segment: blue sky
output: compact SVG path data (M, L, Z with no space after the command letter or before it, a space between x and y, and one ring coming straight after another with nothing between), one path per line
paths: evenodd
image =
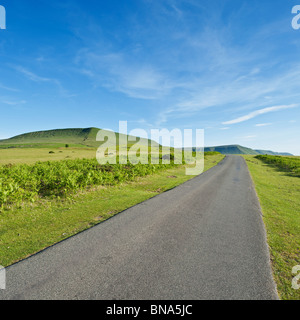
M59 128L92 127L118 129L119 121L128 121L129 129L141 128L149 131L153 128L205 129L205 142L207 146L227 144L238 144L254 148L289 152L300 155L300 116L300 31L292 28L292 7L300 2L283 0L246 1L240 0L90 0L86 1L0 0L0 4L6 8L7 30L0 30L0 139L26 132Z

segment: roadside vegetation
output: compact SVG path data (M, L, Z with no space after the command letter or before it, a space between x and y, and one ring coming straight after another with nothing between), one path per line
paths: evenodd
M84 190L96 186L110 186L119 184L124 182L136 180L136 178L152 174L160 170L167 169L175 166L174 162L170 161L170 164L146 165L141 164L133 165L129 162L125 165L115 164L117 165L99 165L96 159L79 159L73 160L39 162L32 165L5 165L0 167L0 212L8 208L13 205L20 205L25 201L29 201L34 202L40 198L51 197L65 197L79 190Z
M291 273L294 266L300 265L300 185L299 170L300 158L294 157L262 156L244 156L246 160L255 185L256 189L261 205L263 214L263 218L266 228L272 263L273 272L280 298L284 300L300 300L300 290L296 290L292 288L292 280L296 275Z
M270 164L279 169L290 173L296 176L300 177L300 158L296 157L288 157L278 156L262 155L258 155L260 156L256 156L256 158L268 164Z
M69 148L52 146L51 147L25 148L18 148L0 149L0 165L17 164L35 164L36 162L55 161L67 160L84 159L91 159L95 158L96 148L82 148L70 146ZM49 153L53 151L55 153Z
M8 165L0 167L0 178L5 189L12 193L6 195L6 202L2 207L0 214L0 265L7 266L67 238L102 222L120 212L185 182L194 177L185 175L186 165L165 164L155 165L108 165L100 166L95 159L80 159L60 161L42 162L30 165ZM221 161L225 157L217 153L205 155L205 170L209 169Z

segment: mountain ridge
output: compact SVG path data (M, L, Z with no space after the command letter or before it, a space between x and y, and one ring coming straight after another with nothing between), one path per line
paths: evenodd
M226 155L229 154L236 154L255 155L274 155L289 156L293 156L292 154L285 152L276 152L269 150L265 150L253 149L245 147L238 145L223 145L225 146L205 147L206 152L210 151L214 151L219 152Z
M0 148L11 147L9 148L18 147L23 147L56 146L63 146L67 145L75 147L99 147L99 141L96 141L97 134L101 129L94 127L88 128L77 128L57 129L31 132L23 134L18 135L7 139L0 140ZM110 131L104 130L106 135L110 137L116 134L117 141L117 145L121 137L126 137L126 135ZM139 145L149 145L150 140L142 138L139 138ZM130 143L134 144L135 142Z
M58 129L39 131L31 132L22 134L6 139L0 140L0 148L36 147L59 146L64 146L67 144L74 147L92 147L94 148L99 146L99 142L96 141L97 132L101 129L94 127L88 128L76 128ZM216 151L226 155L229 154L236 154L259 155L259 154L276 155L292 156L292 154L285 152L280 153L269 150L265 150L253 149L242 146L235 144L237 145L228 145L209 147L205 147L205 151ZM151 141L150 139L139 138L139 144L146 146L146 145L150 145ZM117 145L120 138L126 136L122 134L116 133L117 141ZM106 131L108 136L115 134L114 132ZM134 144L136 142L132 142L127 145Z

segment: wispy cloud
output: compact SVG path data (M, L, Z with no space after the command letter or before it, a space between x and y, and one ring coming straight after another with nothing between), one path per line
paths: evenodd
M145 0L151 18L145 23L135 16L126 17L126 33L120 30L116 39L105 36L106 32L96 20L85 17L90 21L80 28L76 23L76 35L83 43L73 62L79 73L88 77L94 88L101 87L114 92L120 92L130 98L149 100L156 100L158 107L153 109L153 124L160 125L174 119L188 117L198 121L201 112L205 109L224 109L220 112L234 113L242 110L253 111L259 104L262 108L271 105L292 103L297 100L295 94L300 82L300 66L287 67L274 75L271 66L277 63L276 59L269 59L272 48L266 44L269 35L274 33L274 25L252 26L260 32L249 33L241 46L240 40L235 42L234 37L240 38L241 31L237 29L234 20L217 28L222 21L221 12L224 5L220 5L220 10L206 18L206 13L210 13L213 5L191 0L185 1L169 0L148 5L149 1ZM244 4L235 14L236 19L246 14L250 5ZM195 24L195 10L202 15L202 21ZM263 43L263 50L257 50L257 45ZM122 37L128 40L120 45L119 41ZM292 102L288 99L292 94L295 98ZM96 29L98 37L94 37Z
M26 76L29 80L36 82L53 82L57 84L59 83L58 80L44 77L42 77L34 73L23 67L19 66L15 66L15 69L19 72Z
M27 100L13 100L3 99L5 100L1 100L0 102L4 104L11 105L9 106L14 106L28 103L25 101Z
M41 83L51 83L53 84L59 89L60 95L66 98L68 98L76 96L76 94L69 93L63 86L60 80L53 78L43 77L21 66L14 66L14 69L21 73L28 79L34 82Z
M263 127L272 125L272 123L260 123L262 124L257 124L254 126L259 127Z
M246 140L253 140L257 138L259 136L255 135L249 135L241 137L241 139Z
M99 54L95 51L87 50L79 50L76 60L76 63L84 66L84 68L80 67L77 71L91 78L95 85L105 87L111 90L120 92L132 98L153 100L161 98L168 94L176 85L162 72L157 68L149 64L140 63L131 61L121 53L116 53L112 52L104 55Z
M15 92L19 92L19 90L17 89L6 86L0 83L0 88L8 91Z
M260 115L266 114L272 112L280 111L282 110L294 108L298 106L297 104L293 104L289 105L285 105L275 106L265 108L258 110L257 110L246 115L232 120L221 123L224 125L228 125L235 124L247 121L256 117Z

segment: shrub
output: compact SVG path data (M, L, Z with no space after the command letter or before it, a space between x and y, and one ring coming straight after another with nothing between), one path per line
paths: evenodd
M165 165L161 164L155 165L150 164L144 165L141 164L133 165L129 162L125 165L115 164L117 165L99 165L96 159L79 159L75 160L66 160L58 161L38 162L33 165L14 165L0 166L0 208L9 205L26 201L33 201L38 198L49 197L62 197L93 186L101 185L105 186L112 185L116 185L127 181L131 181L139 177L149 175L155 173L156 171L172 167L174 164Z
M300 176L300 158L296 158L280 156L263 155L259 155L255 157L264 162L273 165L281 170L289 172L296 176Z

